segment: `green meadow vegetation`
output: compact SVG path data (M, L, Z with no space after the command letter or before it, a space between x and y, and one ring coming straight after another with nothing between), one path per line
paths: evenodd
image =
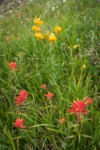
M16 7L11 13L5 13L0 19L0 150L100 150L100 2L96 0L32 0L28 5L21 7L16 11ZM59 33L54 30L55 26L59 26L60 30ZM35 26L35 29L40 28L40 31L33 31L31 27Z

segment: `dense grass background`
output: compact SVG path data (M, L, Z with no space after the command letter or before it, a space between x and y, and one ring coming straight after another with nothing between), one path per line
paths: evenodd
M69 149L76 150L100 150L100 106L99 108L100 100L100 40L100 34L99 30L100 26L100 3L96 0L68 0L65 2L61 0L49 0L51 1L43 0L34 0L27 6L23 7L15 12L5 14L0 20L0 93L0 149L3 150L55 150L65 150ZM58 25L62 27L62 32L57 37L57 41L53 44L49 43L47 40L39 41L34 37L32 29L33 21L35 16L41 17L44 22L42 29L43 33L53 32L54 26ZM76 123L76 116L68 113L68 109L69 109L73 100L79 99L83 100L87 96L91 97L93 101L92 105L88 106L88 113L84 117L80 123ZM28 93L28 97L24 104L20 107L16 107L15 102L15 97L21 89L25 89ZM24 118L26 129L16 129L13 124L16 118ZM8 64L12 61L17 62L17 69L14 73L10 70ZM49 102L44 95L49 91L55 94L53 99ZM43 83L47 83L47 90L40 89ZM66 123L60 123L60 118L66 118ZM78 44L78 49L73 49L73 45ZM83 63L87 68L82 70Z

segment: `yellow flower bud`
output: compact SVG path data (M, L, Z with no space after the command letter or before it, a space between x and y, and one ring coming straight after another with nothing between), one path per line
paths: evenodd
M73 45L73 49L77 49L78 47L78 45Z
M83 64L82 69L86 69L87 68L85 64Z

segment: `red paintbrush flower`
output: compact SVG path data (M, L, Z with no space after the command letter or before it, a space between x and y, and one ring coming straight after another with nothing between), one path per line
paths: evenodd
M54 93L49 92L46 94L45 95L49 101L50 100L53 98L54 94Z
M14 99L16 99L16 106L19 106L23 104L21 103L23 103L25 99L24 99L20 96L18 96Z
M72 113L76 114L75 113L79 112L83 114L87 113L86 112L85 104L86 106L85 102L84 102L80 100L81 101L73 101L73 104L70 110L67 111L71 113Z
M24 90L20 90L19 95L21 97L24 99L26 99L28 95L26 91Z
M16 102L16 106L18 106L22 104L24 102L28 95L26 91L24 90L20 90L19 95L15 98L17 103Z
M16 119L14 125L14 127L19 128L25 128L27 127L23 125L24 121L24 119Z
M86 97L85 100L85 104L91 104L92 103L92 99L90 97Z
M17 66L18 65L14 62L10 62L9 64L9 68L12 70L15 70Z
M81 119L81 114L86 114L86 107L85 109L86 103L80 100L78 101L73 101L73 103L71 109L68 110L69 113L72 113L77 115L77 117L78 123Z
M46 84L42 84L41 88L45 90L47 89L47 88Z
M66 119L65 118L61 118L60 121L61 123L65 123L66 121Z

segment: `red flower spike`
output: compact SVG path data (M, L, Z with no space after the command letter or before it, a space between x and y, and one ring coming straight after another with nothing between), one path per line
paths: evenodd
M41 88L45 90L47 89L47 88L46 84L42 84Z
M81 114L86 114L86 107L85 109L86 103L80 100L78 101L73 101L73 103L71 109L68 110L69 113L72 113L77 115L77 119L79 123L81 119Z
M20 90L19 95L15 98L17 102L16 105L17 106L23 105L21 104L24 102L28 95L26 91L24 90Z
M54 93L49 92L46 94L45 95L49 101L50 100L53 98L54 94Z
M61 123L65 123L66 121L66 119L65 118L61 118L60 121Z
M19 95L20 96L24 99L26 99L28 95L26 91L24 90L20 90Z
M85 104L92 104L92 99L90 97L86 97L85 100Z
M9 68L12 70L15 70L17 66L18 65L14 62L10 62L9 64Z
M78 112L83 114L87 113L86 112L85 104L86 106L85 102L84 102L80 100L81 101L73 101L73 104L70 110L68 110L68 112L76 114Z
M14 125L14 127L19 128L25 128L27 127L23 125L24 121L24 119L16 119Z
M20 96L18 96L15 98L17 103L16 102L16 106L19 106L23 104L21 103L23 103L25 99L24 99Z

